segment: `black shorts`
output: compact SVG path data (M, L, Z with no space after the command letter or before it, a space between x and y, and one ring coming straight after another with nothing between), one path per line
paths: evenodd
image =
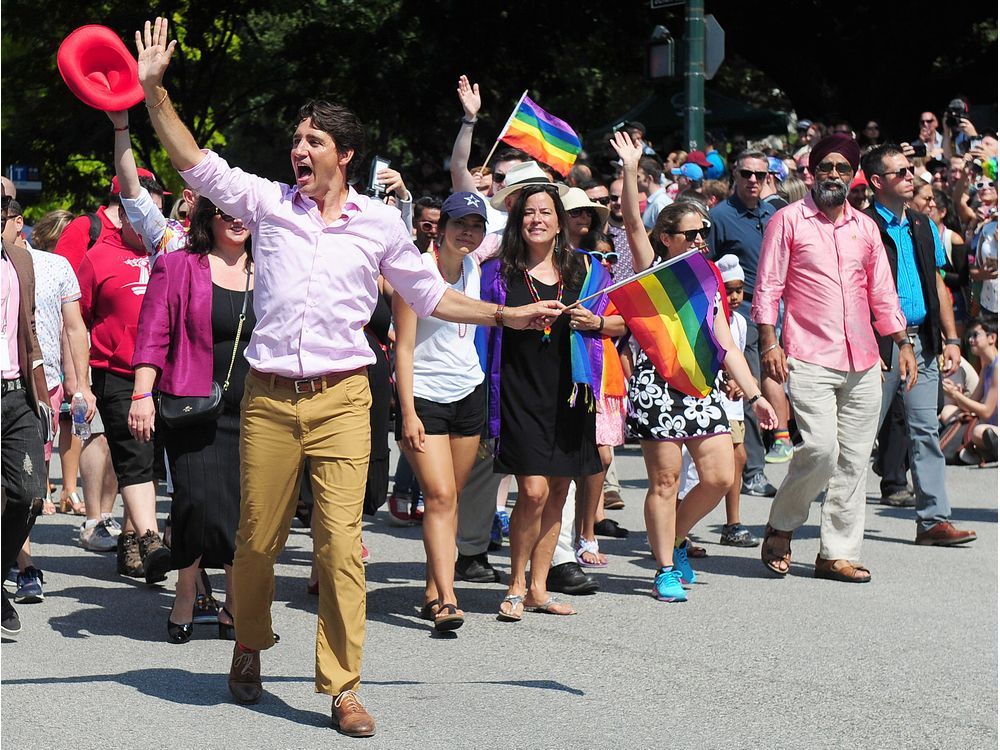
M470 394L456 402L443 404L417 397L413 398L416 413L423 424L426 435L477 436L481 434L486 419L486 407L485 384L481 383ZM403 436L402 416L397 416L395 434L396 442L401 441Z
M134 380L100 369L93 369L93 391L97 400L97 405L103 419L112 462L120 488L154 481L154 462L155 448L153 442L140 442L133 438L128 427L128 418L134 386Z

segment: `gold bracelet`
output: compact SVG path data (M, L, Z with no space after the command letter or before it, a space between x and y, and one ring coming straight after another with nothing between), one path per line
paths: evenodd
M168 92L165 90L163 95L159 101L155 105L150 105L146 104L147 108L151 110L160 107L166 100L168 96Z

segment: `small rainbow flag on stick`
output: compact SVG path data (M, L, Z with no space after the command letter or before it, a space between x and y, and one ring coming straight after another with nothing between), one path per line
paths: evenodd
M581 141L571 127L564 121L548 113L530 99L525 90L497 140L519 149L536 159L552 167L565 176L569 172L581 150Z
M714 301L721 285L721 278L710 262L696 249L662 263L603 290L610 298L659 374L674 388L688 395L702 398L711 392L726 353L717 341L714 330Z

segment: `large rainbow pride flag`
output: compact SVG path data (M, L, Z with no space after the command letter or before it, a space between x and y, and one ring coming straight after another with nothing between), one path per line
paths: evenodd
M714 302L721 285L721 278L713 265L699 251L695 250L662 263L604 290L624 317L630 330L660 375L674 388L688 395L702 398L710 393L722 365L725 354L714 333Z
M565 176L569 172L582 148L580 139L567 123L547 112L524 94L498 139L549 165Z

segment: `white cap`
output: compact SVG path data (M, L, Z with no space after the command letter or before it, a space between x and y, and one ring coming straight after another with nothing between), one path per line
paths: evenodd
M724 283L735 281L744 281L745 277L744 272L736 255L732 254L728 254L719 258L716 263Z

